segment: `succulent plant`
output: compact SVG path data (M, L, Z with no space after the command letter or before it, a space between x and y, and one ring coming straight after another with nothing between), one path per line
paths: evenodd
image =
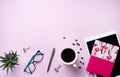
M15 65L19 65L18 62L18 58L19 54L18 56L17 51L13 52L15 51L10 50L9 53L4 52L4 56L0 56L0 61L2 64L0 67L1 69L2 67L4 71L6 68L7 74L9 70L11 70L12 71L12 73L15 68Z

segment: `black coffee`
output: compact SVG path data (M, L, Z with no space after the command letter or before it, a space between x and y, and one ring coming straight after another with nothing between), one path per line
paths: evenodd
M69 48L65 49L64 49L61 54L61 57L63 61L68 62L68 63L73 61L75 58L75 54L74 50L73 50Z

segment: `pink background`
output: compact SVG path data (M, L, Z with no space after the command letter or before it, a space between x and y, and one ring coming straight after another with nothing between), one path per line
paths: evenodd
M83 0L32 0L0 0L0 55L1 55L5 54L2 52L9 52L9 50L17 50L20 55L19 66L16 66L16 68L14 72L10 72L7 76L6 71L2 71L2 69L0 69L0 77L87 77L87 73L85 70L88 60L88 53L86 47L85 48L84 38L98 34L99 34L113 30L116 30L120 35L120 1L118 0ZM61 63L60 58L60 53L63 48L69 47L74 48L76 51L80 49L77 47L73 47L71 44L75 41L73 40L78 39L80 44L83 49L80 53L78 57L78 65L79 65L83 68L81 69L74 69ZM41 63L37 65L37 68L35 72L31 75L24 72L23 71L27 63L33 54L35 54L38 49L42 51L45 55L44 59ZM56 52L49 72L47 74L47 68L53 47L57 48L56 49ZM62 66L57 74L54 70L54 68L58 66L60 63ZM30 46L32 48L26 52L28 53L24 53L22 49L22 48ZM80 64L79 61L81 56L84 56L84 60L85 65ZM64 41L63 38L65 35L66 39Z

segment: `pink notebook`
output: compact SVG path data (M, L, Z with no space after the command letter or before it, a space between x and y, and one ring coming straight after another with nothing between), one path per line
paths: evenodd
M111 75L112 70L114 65L114 63L116 59L116 57L118 53L119 47L108 43L97 40L96 39L92 50L92 51L88 64L87 69L85 69L89 72L93 73L98 74L105 77L110 77Z

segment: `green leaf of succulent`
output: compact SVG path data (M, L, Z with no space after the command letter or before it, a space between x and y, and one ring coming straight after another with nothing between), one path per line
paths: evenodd
M18 63L15 65L20 65Z
M13 73L13 67L11 66L10 68Z
M4 56L0 56L0 60L1 58L0 62L4 63L0 66L0 68L3 67L3 71L5 68L7 72L7 74L10 69L13 73L13 69L15 69L15 65L19 65L18 62L18 56L20 55L17 55L17 51L13 52L14 51L10 50L9 53L4 52Z
M0 60L1 63L3 63L3 60Z
M1 68L6 65L4 64L3 63L0 67Z
M9 53L7 54L5 51L4 54L5 58Z
M7 62L4 60L0 60L1 63Z
M14 65L10 67L14 68L12 69L15 69L15 66Z
M7 65L5 64L2 70L6 69Z
M8 75L9 68L8 66L7 69L7 73Z
M4 59L4 57L0 56L0 59Z

